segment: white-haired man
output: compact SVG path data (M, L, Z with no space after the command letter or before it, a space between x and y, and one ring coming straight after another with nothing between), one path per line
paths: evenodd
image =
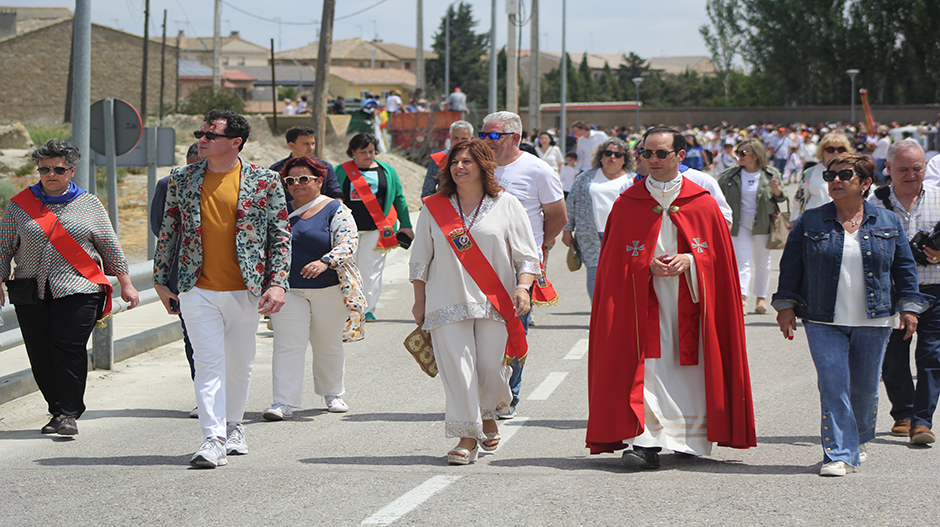
M508 192L518 198L527 212L537 244L540 248L540 257L554 245L555 239L567 222L567 215L560 178L549 165L538 157L518 149L522 134L522 119L515 113L503 111L485 116L480 137L493 150L497 165L495 176L500 185ZM523 364L513 361L510 385L513 395L513 402L507 412L497 412L501 419L513 418L518 404L522 377ZM520 318L527 331L529 313Z
M450 148L457 143L470 140L473 136L474 129L472 124L466 121L458 120L451 124L449 130L449 136L450 146L446 149L430 155L431 161L429 164L422 190L421 200L437 192L439 180L437 178L438 173L443 169L447 154Z

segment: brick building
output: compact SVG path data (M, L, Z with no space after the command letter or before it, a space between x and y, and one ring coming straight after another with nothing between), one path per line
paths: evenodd
M0 118L4 121L47 121L60 122L64 118L68 88L72 25L72 19L63 19L56 23L30 31L20 33L0 41ZM92 24L91 49L91 103L109 97L124 99L140 110L143 37L97 24ZM148 113L158 113L160 96L160 71L161 43L159 39L151 39L149 44L148 85ZM176 48L167 41L164 100L168 110L174 107L177 81Z

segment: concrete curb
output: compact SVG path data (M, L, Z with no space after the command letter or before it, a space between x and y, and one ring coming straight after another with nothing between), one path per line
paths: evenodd
M114 361L118 362L144 353L183 338L181 324L177 321L160 327L150 329L132 336L114 341ZM0 405L38 390L38 388L30 370L24 370L0 377ZM94 370L89 357L89 372Z

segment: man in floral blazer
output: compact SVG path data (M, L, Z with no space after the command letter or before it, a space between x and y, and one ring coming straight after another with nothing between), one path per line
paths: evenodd
M170 174L163 220L154 259L154 286L169 314L185 311L188 331L194 349L195 377L194 382L204 443L190 461L193 466L211 468L227 464L226 454L248 454L241 421L247 402L259 315L279 312L288 286L291 255L291 236L284 191L278 175L270 170L243 162L238 155L250 133L250 125L244 117L229 111L213 110L206 114L200 131L195 133L203 161L174 169ZM177 241L180 236L178 295L173 294L167 286L171 266L177 255Z

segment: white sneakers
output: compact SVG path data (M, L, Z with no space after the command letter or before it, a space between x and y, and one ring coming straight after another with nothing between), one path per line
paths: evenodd
M338 413L343 413L348 411L348 406L343 400L341 396L337 395L326 395L325 398L327 409L329 412Z
M290 406L282 403L273 403L271 407L266 410L262 413L262 417L266 420L271 421L278 421L292 418L292 410Z
M208 437L197 452L192 457L190 463L193 466L199 468L207 468L211 469L220 466L227 465L226 451L220 438L213 437Z
M820 472L820 476L844 476L849 473L853 473L857 472L858 468L841 461L833 461L822 465Z
M226 453L230 455L246 455L248 452L248 448L245 440L244 431L244 427L239 423L227 426L227 439L224 445Z

